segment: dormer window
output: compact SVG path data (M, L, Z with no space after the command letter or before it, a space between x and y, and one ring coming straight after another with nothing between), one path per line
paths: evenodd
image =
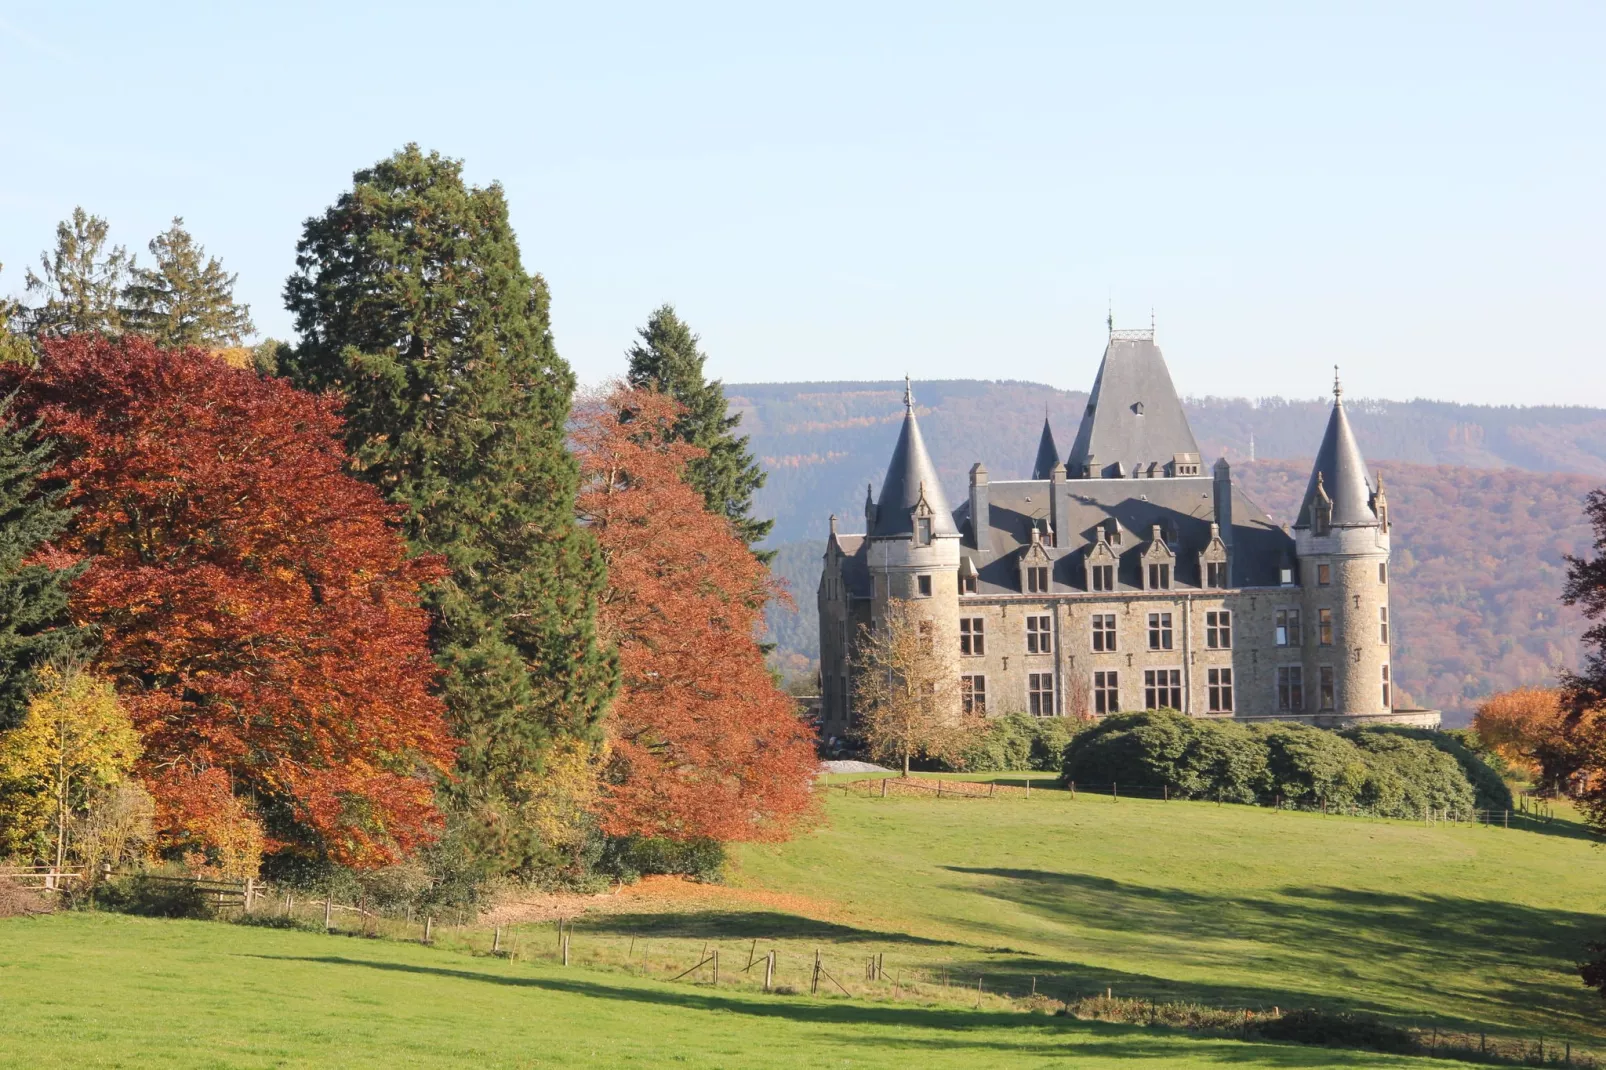
M1030 566L1025 569L1026 585L1027 593L1047 593L1049 589L1049 569L1045 566Z
M1163 535L1161 524L1156 524L1152 526L1150 543L1143 553L1143 575L1145 580L1144 587L1149 590L1169 590L1172 585L1175 558Z
M1147 567L1147 588L1153 590L1160 590L1171 589L1171 566L1167 563L1150 563Z
M920 546L926 546L931 543L932 535L932 523L930 517L921 516L916 518L915 525L916 544Z

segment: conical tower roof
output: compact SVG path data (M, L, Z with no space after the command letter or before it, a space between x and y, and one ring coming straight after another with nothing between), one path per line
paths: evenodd
M1162 355L1154 342L1152 331L1112 331L1090 398L1067 462L1071 474L1081 476L1091 456L1099 469L1092 476L1131 475L1138 466L1153 462L1168 463L1178 454L1199 454L1199 448L1189 426Z
M1055 466L1060 463L1059 451L1054 438L1049 420L1045 417L1040 442L1031 476L1032 480L1049 480Z
M923 496L932 511L932 531L934 535L958 535L952 515L934 465L925 446L913 409L912 390L906 379L905 418L883 482L871 536L897 536L913 534L912 512Z
M1371 505L1374 485L1342 405L1342 393L1335 373L1333 407L1296 522L1295 528L1310 528L1319 486L1332 502L1331 524L1336 527L1377 525L1378 519Z

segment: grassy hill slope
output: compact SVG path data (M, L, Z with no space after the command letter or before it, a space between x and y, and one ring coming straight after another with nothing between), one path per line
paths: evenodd
M215 924L82 915L0 921L0 1000L6 1008L5 1050L36 1066L590 1066L683 1064L751 1067L1045 1065L1163 1067L1435 1066L1465 1064L1229 1040L1021 1013L990 997L972 1009L977 975L990 993L1091 994L1190 1000L1221 1007L1315 1006L1364 1010L1398 1022L1606 1048L1600 1004L1569 972L1577 948L1600 931L1599 853L1565 821L1540 832L1353 819L1206 804L1121 800L1043 790L1028 800L829 799L829 824L788 844L743 848L732 888L705 888L689 901L652 902L604 895L575 927L573 966L552 963L553 925L529 923L503 930L528 956L515 963L483 954L489 932L444 934L439 947ZM781 952L780 982L803 991L816 949L854 995L762 995L755 973L738 973L752 948ZM726 967L717 990L704 974L668 981L711 949L720 949ZM889 981L865 981L861 965L879 952Z

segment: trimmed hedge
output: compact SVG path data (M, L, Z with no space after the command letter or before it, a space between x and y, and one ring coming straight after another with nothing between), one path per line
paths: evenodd
M1295 723L1247 724L1191 718L1172 710L1113 715L1075 736L1063 750L1062 782L1123 783L1136 787L1167 788L1173 797L1249 803L1280 797L1301 806L1361 807L1383 816L1416 818L1427 808L1464 811L1476 808L1498 809L1510 806L1510 794L1494 790L1499 777L1458 740L1433 738L1438 733L1373 727L1340 733Z
M987 729L964 754L958 769L980 772L1060 771L1065 749L1078 734L1092 727L1093 723L1058 717L1034 717L1021 713L1013 713L989 722Z

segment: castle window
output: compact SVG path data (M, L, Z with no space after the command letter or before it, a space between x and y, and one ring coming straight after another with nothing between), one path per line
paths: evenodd
M932 538L932 522L930 517L916 517L916 544L922 546L930 545Z
M1053 672L1028 673L1028 689L1029 711L1033 716L1042 717L1054 716L1055 710Z
M1380 623L1380 642L1386 646L1389 642L1389 632L1388 607L1380 607L1379 611Z
M1280 584L1284 586L1290 586L1294 584L1294 570L1291 568L1284 568L1280 570Z
M1335 674L1332 666L1319 666L1319 708L1324 711L1332 711L1335 707Z
M928 652L934 650L934 626L932 621L919 621L918 626L918 635L921 649Z
M1165 708L1181 711L1182 706L1181 669L1146 669L1144 675L1145 709L1154 710Z
M1302 712L1304 707L1302 668L1298 666L1277 668L1277 702L1279 712Z
M1148 589L1155 590L1162 590L1171 588L1171 565L1164 563L1149 563L1148 568Z
M1387 572L1388 566L1386 562L1380 562L1378 568L1379 585L1386 585L1388 581Z
M1034 566L1025 568L1028 593L1047 593L1049 589L1049 569L1045 566Z
M1296 609L1275 610L1275 646L1301 646L1302 639L1301 632L1300 611Z
M1115 590L1114 573L1114 566L1109 564L1089 566L1091 589L1097 592L1106 592Z
M1210 649L1231 649L1231 613L1227 611L1213 611L1206 614L1206 646Z
M1149 613L1148 618L1148 646L1150 650L1171 650L1173 646L1173 629L1171 613Z
M959 622L961 654L969 656L982 656L985 652L984 618L976 617L972 618L961 618Z
M1231 668L1210 668L1207 675L1208 689L1208 708L1211 713L1229 713L1233 711L1233 688Z
M1092 625L1092 651L1097 652L1115 652L1117 648L1116 618L1114 614L1094 614L1091 619Z
M1392 709L1391 702L1391 693L1390 670L1388 665L1384 664L1381 668L1382 690L1382 705L1385 710Z
M1331 584L1331 565L1326 563L1320 563L1317 567L1317 583L1321 586L1326 586Z
M971 594L977 593L977 586L978 582L977 577L973 574L961 575L960 587L962 593Z
M930 597L932 594L932 578L928 575L918 575L916 579L917 594L921 597Z
M1225 588L1227 584L1227 567L1226 562L1206 562L1206 586L1210 588Z
M1119 712L1119 696L1118 673L1114 671L1098 671L1093 674L1093 707L1096 714L1105 715Z
M985 676L978 674L968 674L960 676L960 691L963 712L967 714L986 714L986 683Z
M1051 615L1031 615L1026 618L1026 641L1028 654L1052 654Z
M1319 644L1323 646L1333 646L1333 611L1328 608L1320 608L1318 612Z

